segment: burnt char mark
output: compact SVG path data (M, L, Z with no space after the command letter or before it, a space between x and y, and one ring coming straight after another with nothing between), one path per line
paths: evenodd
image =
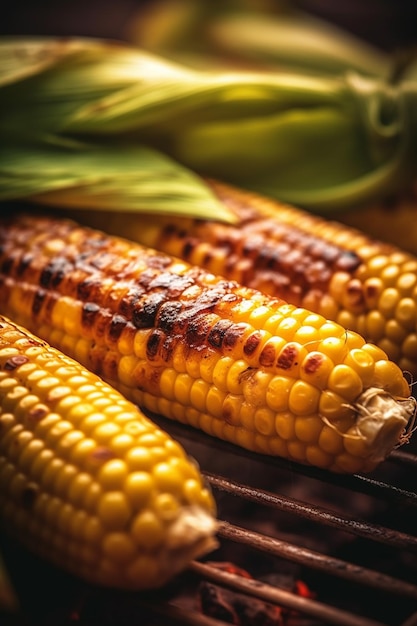
M81 319L83 327L89 328L93 327L96 319L100 311L100 306L92 302L88 302L83 305L82 310L82 314Z
M244 345L243 350L244 354L249 357L249 356L253 355L256 350L259 346L261 342L261 334L259 331L255 331L248 337Z
M288 343L282 350L278 356L276 364L278 368L285 370L289 370L295 365L297 365L297 360L299 353L297 345Z
M243 322L239 323L234 323L226 329L223 340L223 347L229 350L233 349L238 343L241 339L243 335L248 331L249 325Z
M33 260L33 255L30 253L27 253L23 254L17 266L16 272L17 276L21 277L30 266Z
M46 289L51 288L57 288L64 278L66 273L72 271L74 268L73 264L63 257L56 257L51 260L43 269L40 275L40 285Z
M34 317L38 316L41 310L42 306L45 301L46 297L46 291L43 289L38 289L35 294L33 299L32 306L32 313Z
M215 323L208 335L208 342L211 347L218 349L222 349L223 343L226 333L233 324L230 320L222 319Z
M108 330L108 338L111 342L115 342L119 339L127 324L128 323L125 317L115 314L111 320Z
M323 362L323 355L319 353L310 353L305 360L303 365L304 369L307 374L314 374L319 371L321 366Z
M157 318L157 326L166 333L169 333L173 328L182 310L183 306L181 302L177 301L170 302L165 302L160 306Z
M95 300L97 296L102 290L102 283L101 278L94 274L95 275L88 276L83 280L78 282L76 289L77 293L77 297L82 301Z
M147 341L146 348L146 352L147 358L151 361L155 360L158 356L162 344L165 337L165 335L162 331L158 329L154 329L150 334Z
M134 308L132 314L132 321L136 328L141 329L154 327L156 322L157 315L160 307L167 299L167 294L164 292L156 292L150 294L138 302Z
M208 333L209 335L209 342L210 344L211 325L212 327L211 320L205 313L201 313L190 319L185 332L185 342L187 346L193 348L203 345L206 340Z

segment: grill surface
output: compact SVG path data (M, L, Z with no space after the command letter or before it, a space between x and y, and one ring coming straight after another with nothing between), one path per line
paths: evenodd
M53 569L8 540L3 542L2 551L24 615L14 617L10 623L19 626L64 626L72 624L83 626L222 626L226 622L203 615L199 609L197 598L201 581L284 607L285 622L264 622L273 626L283 623L289 626L417 626L417 501L416 482L417 456L415 439L406 447L393 453L388 460L370 475L341 476L297 465L284 460L255 455L182 426L157 418L161 425L182 443L198 462L213 490L218 504L220 523L219 535L220 547L204 561L192 563L187 571L162 590L145 594L94 589ZM251 573L251 580L216 568L212 561L230 562ZM295 580L302 580L314 594L314 598L297 596L290 584ZM0 613L1 624L9 623ZM264 626L258 621L252 626Z

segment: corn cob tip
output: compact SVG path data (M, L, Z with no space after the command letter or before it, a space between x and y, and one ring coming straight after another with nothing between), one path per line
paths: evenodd
M360 395L354 407L357 413L357 418L353 432L343 435L354 440L367 442L367 447L371 451L367 461L376 465L385 460L394 448L407 443L413 431L417 410L417 401L413 396L397 399L391 394L378 387L370 387Z

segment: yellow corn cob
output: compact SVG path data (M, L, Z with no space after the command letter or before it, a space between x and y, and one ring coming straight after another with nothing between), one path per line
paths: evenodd
M0 304L5 313L100 375L137 404L151 412L175 419L254 451L276 455L339 472L371 471L404 438L415 407L402 371L378 347L366 343L361 336L324 317L221 278L178 259L64 220L26 216L5 219L0 226Z
M155 220L93 212L77 213L89 225L105 224L106 231L133 239L143 244L173 255L220 275L318 313L360 334L368 341L376 344L403 370L417 378L417 257L401 251L396 247L374 240L353 228L315 216L272 200L215 182L210 183L222 200L237 216L239 221L235 226L219 222L167 217Z
M95 375L4 317L0 317L0 519L7 529L31 549L48 559L93 583L136 589L159 587L188 564L191 559L215 547L214 502L195 465L186 455L181 446L158 428L131 403Z

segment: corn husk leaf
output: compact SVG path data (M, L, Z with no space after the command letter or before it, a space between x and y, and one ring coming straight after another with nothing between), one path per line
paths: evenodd
M209 193L201 177L212 176L312 209L324 211L360 203L372 197L392 192L415 174L416 85L413 81L392 85L382 78L366 77L354 72L325 76L287 72L203 71L184 67L131 46L98 40L79 39L62 41L54 38L26 39L10 38L0 45L0 133L4 162L14 150L13 169L2 180L2 197L9 197L8 184L18 193L19 187L12 179L26 168L24 153L28 149L32 177L42 181L46 160L54 163L57 146L73 146L58 156L69 156L67 185L61 184L62 172L57 170L55 181L49 168L49 191L45 185L36 193L65 204L65 196L71 205L79 198L96 198L92 204L111 198L132 207L142 192L149 199L155 194L152 210L161 210L161 198L172 198L172 181L163 166L156 167L157 161L165 157L170 163L173 178L186 182L181 186L182 200L190 193L187 216L218 217L219 207L198 205L193 196ZM22 74L15 68L23 46L27 59ZM100 180L100 150L105 154L104 179ZM128 159L135 161L127 170L134 173L131 179L123 175ZM146 171L142 179L138 171L143 167ZM36 164L36 150L42 156ZM28 185L22 184L22 198ZM109 166L113 153L114 167ZM84 174L84 183L77 177ZM150 159L148 149L154 150Z
M223 221L234 221L235 217L219 202L199 178L164 155L152 149L142 146L107 145L99 146L75 142L65 144L51 144L42 148L26 145L14 145L0 151L0 202L25 198L37 203L64 208L76 208L186 216L204 217L210 214Z

